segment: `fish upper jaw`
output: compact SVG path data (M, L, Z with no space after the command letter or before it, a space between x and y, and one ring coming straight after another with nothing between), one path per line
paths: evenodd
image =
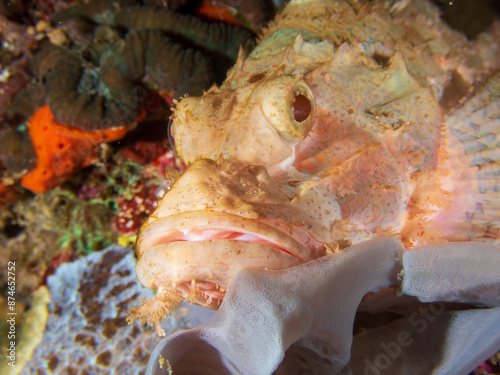
M228 240L244 242L258 243L286 253L296 258L301 262L306 262L317 258L323 245L314 239L304 230L285 223L270 219L259 220L249 219L233 214L208 210L194 211L180 213L170 216L159 218L151 222L142 229L137 244L137 252L139 257L150 248L175 242L184 241L197 242L211 240Z
M323 244L316 241L305 231L291 225L268 219L263 221L245 218L232 214L207 210L181 213L156 219L142 228L137 245L139 259L137 266L137 277L142 284L149 287L161 287L176 295L193 303L215 307L222 301L229 281L238 269L249 268L280 270L295 266L314 259L325 253Z

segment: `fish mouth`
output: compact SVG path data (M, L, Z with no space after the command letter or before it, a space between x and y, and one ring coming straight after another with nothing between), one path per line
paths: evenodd
M161 286L189 302L215 308L223 299L228 284L234 273L240 268L269 269L274 270L285 269L315 259L324 246L315 240L303 229L271 219L251 219L228 213L209 210L185 212L155 219L142 228L137 243L137 253L139 257L137 268L137 277L143 285L151 287Z
M209 240L229 240L262 244L289 254L303 262L312 260L311 252L317 247L317 242L312 240L310 236L304 232L298 232L297 227L268 219L261 220L245 218L237 215L209 210L190 211L159 218L148 224L142 229L138 239L137 252L140 257L150 247L181 241L199 242Z

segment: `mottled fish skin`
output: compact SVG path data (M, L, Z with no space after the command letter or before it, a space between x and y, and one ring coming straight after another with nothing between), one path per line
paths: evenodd
M399 238L407 248L450 240L482 240L483 229L459 226L477 203L477 184L463 185L450 168L460 165L470 180L475 178L474 165L461 140L452 141L455 111L449 113L479 78L489 75L500 66L500 49L493 36L487 34L473 43L447 27L439 18L437 9L426 1L399 1L390 6L384 1L298 1L291 3L265 31L257 48L247 56L242 52L221 88L213 87L200 98L183 98L174 111L172 132L177 152L189 168L173 183L141 230L137 244L139 280L148 287L158 287L158 297L139 308L131 318L155 324L182 299L214 308L220 304L229 281L238 268L285 269L368 239L384 235ZM491 216L498 218L497 201L490 204ZM453 196L459 191L460 210ZM499 99L490 96L493 107ZM468 233L456 233L458 227Z

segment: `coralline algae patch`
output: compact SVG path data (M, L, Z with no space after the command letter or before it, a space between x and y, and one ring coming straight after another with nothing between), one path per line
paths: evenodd
M101 252L93 253L72 263L67 263L59 267L53 276L48 278L51 300L49 307L50 313L42 341L35 350L32 357L23 370L21 374L107 374L114 373L123 375L144 373L149 356L159 339L154 329L137 324L127 325L126 318L131 307L136 304L138 298L153 298L154 292L143 287L135 280L135 260L131 249L116 247L111 247ZM188 328L189 324L187 318L179 316L168 318L163 327L168 335L178 329Z

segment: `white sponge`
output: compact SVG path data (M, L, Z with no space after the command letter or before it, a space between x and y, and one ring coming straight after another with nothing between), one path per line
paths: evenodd
M469 372L500 347L500 309L499 304L500 286L498 277L500 249L491 245L468 243L440 244L406 252L398 241L388 238L379 238L359 244L340 252L283 271L239 270L231 281L224 302L212 319L194 329L178 333L162 340L151 357L147 373L156 375L173 373L192 374L306 374L366 374L377 375L387 373L410 374L460 374ZM430 303L425 304L412 297L404 296L379 299L377 303L378 314L358 311L360 303L370 305L367 294L398 285L402 276L401 292ZM459 306L436 301L468 303ZM473 305L491 306L486 310Z

